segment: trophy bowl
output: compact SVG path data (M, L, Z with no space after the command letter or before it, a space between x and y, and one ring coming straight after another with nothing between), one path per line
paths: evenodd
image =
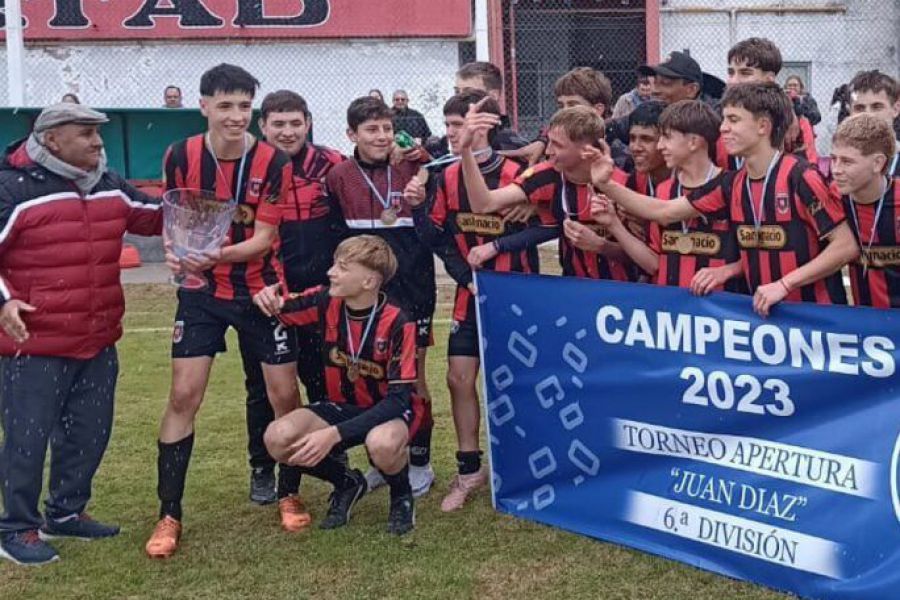
M163 195L164 240L174 254L180 259L190 256L200 257L221 247L229 231L237 205L236 200L232 199L225 201L217 198L213 192L205 190L179 188L166 191ZM197 273L181 273L173 276L172 283L186 289L197 290L204 289L207 285L206 279Z

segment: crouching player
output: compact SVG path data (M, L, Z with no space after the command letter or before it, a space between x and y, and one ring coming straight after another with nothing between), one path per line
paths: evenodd
M366 493L366 480L361 472L336 459L333 452L364 444L372 465L380 471L390 488L389 533L401 535L413 530L415 514L412 491L408 477L408 444L423 419L425 404L416 394L416 324L381 291L397 270L397 259L385 241L377 236L361 235L343 241L335 251L334 264L328 272L330 284L283 297L277 286L270 286L255 296L254 301L266 315L278 315L286 325L307 325L318 321L323 335L326 398L312 399L311 404L279 418L268 427L264 440L270 455L281 463L300 466L303 472L334 484L330 507L319 528L332 529L346 525L354 504Z

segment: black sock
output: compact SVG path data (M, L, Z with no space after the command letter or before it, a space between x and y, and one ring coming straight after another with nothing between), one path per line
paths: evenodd
M160 519L167 515L178 520L182 519L182 511L181 502L184 492L186 475L192 451L194 439L194 433L174 443L164 443L158 440L158 497L160 501Z
M397 474L389 475L383 471L380 471L390 489L390 497L392 499L411 494L412 490L409 481L409 467L407 463Z
M333 484L336 489L344 489L356 483L355 479L351 475L349 468L344 464L337 460L333 456L328 455L319 463L312 467L301 467L300 471L329 482Z
M412 440L410 446L410 462L411 466L424 467L430 463L431 441L433 425L429 424L424 424L415 435Z
M459 475L466 475L475 473L479 471L481 467L481 451L457 451L456 457Z
M299 492L301 476L301 471L300 467L279 463L279 468L277 484L277 498L280 499L293 495L297 495Z

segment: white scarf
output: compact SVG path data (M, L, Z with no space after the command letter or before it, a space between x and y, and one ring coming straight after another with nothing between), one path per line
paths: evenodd
M105 151L101 151L100 161L96 169L91 171L86 171L65 162L54 156L32 133L26 143L26 152L33 161L50 171L66 179L74 182L82 194L88 194L98 183L107 169L107 159Z

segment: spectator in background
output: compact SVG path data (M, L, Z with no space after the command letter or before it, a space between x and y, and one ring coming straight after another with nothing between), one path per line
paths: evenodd
M168 108L172 109L183 108L183 103L182 92L180 88L174 85L170 85L165 88L164 95L164 108Z
M431 131L423 115L419 112L413 109L409 108L409 101L408 94L403 90L396 90L393 94L392 100L393 126L395 132L404 131L412 136L415 140L417 144L421 144L431 136Z
M806 117L812 126L816 126L821 120L821 115L816 102L812 96L805 92L803 80L798 75L791 75L786 79L784 88L793 103L794 111L797 116Z
M382 93L379 89L371 89L368 93L369 96L374 97L378 99L383 102L384 102L384 97Z
M64 103L80 104L80 100L75 94L71 93L67 93L61 98L61 102Z
M635 88L629 92L621 95L614 106L612 114L612 119L619 119L625 117L629 114L638 106L651 98L653 84L651 77L645 74L638 74L637 84Z

